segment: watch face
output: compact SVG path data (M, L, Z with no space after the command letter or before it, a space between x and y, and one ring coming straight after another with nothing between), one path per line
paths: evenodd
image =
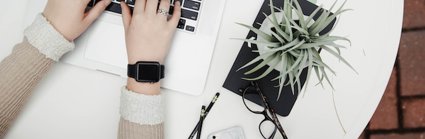
M147 63L143 63L145 64L140 64L138 67L138 80L141 81L154 82L158 82L160 79L160 66L159 64L151 63L153 64Z

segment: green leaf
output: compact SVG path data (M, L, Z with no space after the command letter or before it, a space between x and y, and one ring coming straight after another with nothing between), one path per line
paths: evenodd
M295 84L297 84L297 88L300 93L301 90L301 85L300 76L299 76L301 72L295 77ZM292 90L293 94L294 96L295 94L295 90Z
M303 69L305 66L306 64L307 66L308 54L306 50L302 50L304 51L304 55L303 53L304 56L297 69L298 70L303 70Z
M284 16L285 15L288 19L292 19L292 8L290 8L292 4L292 0L291 1L287 0L284 0L284 9L283 9L285 12Z
M264 38L264 39L269 41L273 40L273 37L270 35L269 35L262 31L258 29L244 24L238 23L236 24L238 24L245 27L249 29L255 33L260 37Z
M314 67L314 69L316 73L316 75L319 81L316 85L320 84L322 87L323 89L324 87L322 81L323 81L323 77L320 77L320 72L318 67Z
M342 57L336 53L336 52L331 49L330 49L327 47L320 47L325 50L339 59L348 66L355 72L358 74L358 73L351 64L347 63L349 62L347 61Z
M322 72L324 77L325 77L325 79L331 87L334 91L334 88L328 77L328 75L327 75L325 70L322 68Z
M304 45L298 48L300 49L304 49L317 48L322 45L326 45L338 48L346 48L345 46L339 45L335 43L331 40L316 40L316 41L312 43L302 44Z
M306 59L307 59L307 56L304 51L300 53L302 54L301 55L304 57L297 57L297 59L288 70L288 72L290 72L295 71L293 70L297 68L295 67L300 67L300 66L302 63L301 62Z
M272 19L269 19L271 18L266 16L268 20L272 23L275 29L275 30L280 34L275 37L283 37L285 40L289 41L290 40L288 35L282 30L277 22L273 22ZM284 39L278 39L283 43L284 43L286 42L282 40ZM274 33L273 31L270 32Z
M286 59L286 55L280 57L282 57L281 61L282 61L281 65L282 63L282 69L279 76L278 75L279 81L279 91L277 99L278 101L281 95L282 91L282 90L284 86L283 84L285 83L287 72L286 73L287 64ZM272 81L274 81L273 79Z
M305 40L302 40L302 41L293 47L288 50L287 50L282 53L288 53L286 52L292 51L298 48L304 44L305 42Z
M238 71L251 65L263 59L267 59L266 58L271 56L275 53L266 53L259 55L259 56L252 60L250 62L238 69Z
M287 70L287 66L289 65L288 62L287 57L286 55L282 55L281 58L282 58L281 62L282 68L280 72L279 76L276 77L271 80L271 81L275 81L283 77L284 75L286 79L286 74L288 73Z
M271 56L269 57L268 57L265 59L259 64L255 67L248 71L244 73L246 75L251 74L257 71L266 65L277 56Z
M273 3L273 0L270 0L270 5L271 15L273 19L273 21L271 21L277 25L277 23L278 25L277 20L274 9L275 7ZM264 15L267 17L268 17L266 14Z
M334 20L335 20L336 17L342 13L346 12L347 11L352 10L350 9L342 9L345 5L347 1L345 0L344 2L334 14L330 16L328 15L324 23L320 23L323 25L319 28L316 28L313 33L317 33L320 32ZM337 1L336 0L329 11L331 11L335 5Z
M338 54L339 55L341 55L341 51L340 50L338 47L334 47Z
M282 44L280 42L276 42L262 41L255 40L251 39L246 39L234 38L232 39L239 40L249 43L260 45L264 45L272 47L278 47Z
M326 63L325 64L317 51L312 51L313 57L315 57L314 62L318 64L320 67L324 67L329 70L335 75L337 73L331 68Z
M295 0L294 2L296 7L293 7L293 5L291 5L295 10L299 19L299 21L301 25L302 28L307 28L307 26L304 19L304 14L300 5L299 4L298 0Z
M284 83L286 80L288 73L287 71L281 71L279 75L279 76L276 77L271 80L272 81L274 81L279 80L280 82L278 83L283 84L284 84Z
M328 17L324 20L325 21L321 23L321 25L314 29L312 33L316 33L316 34L320 32L326 28L328 26L335 20L337 16L343 12L349 11L351 9L346 9L342 11L334 14Z
M295 29L304 34L309 34L309 33L306 29L302 28L299 26L298 26L297 22L296 24L294 20L289 20L292 24L292 26L291 27Z
M298 48L301 49L307 49L316 48L320 46L321 45L326 45L331 43L333 42L327 41L323 41L319 42L309 43L304 44Z
M352 43L351 42L348 38L337 36L322 36L318 38L317 41L338 41L340 40L348 42L350 45L350 47Z
M276 37L277 41L278 39L280 43L281 41L282 44L286 42L284 39L285 38L283 38L278 34L272 31L271 30L272 37L273 35L275 39Z
M335 1L334 2L328 11L332 11L335 6L337 2L337 0Z
M292 71L289 75L288 73L289 77L289 82L291 86L291 89L294 90L294 75Z
M299 57L301 52L302 51L288 51L289 55L290 54L295 57ZM283 53L286 54L287 54L287 53Z
M317 59L313 62L315 62L319 65L321 66L319 67L324 67L330 71L335 75L336 75L336 72L325 63L321 60L323 59Z
M306 21L307 26L313 19L315 15L316 17L316 15L323 7L323 5L321 5L313 11L311 15L310 13L310 17L309 15Z
M288 43L283 46L272 49L268 50L270 51L274 51L273 52L284 50L296 45L300 43L301 42L297 39L293 41Z
M263 73L259 76L255 78L243 78L244 80L255 81L263 78L269 74L271 72L272 72L278 63L279 62L278 58L280 57L276 56L269 64L269 68Z
M324 22L326 22L327 17L329 16L331 12L326 10L323 10L321 14L317 20L311 25L308 31L310 34L311 35L316 35L317 33L312 32L317 29L316 28L322 27Z
M347 0L343 0L345 1L343 3L335 13L340 13L338 12L342 11L342 9L345 5L347 2ZM335 3L337 2L336 0ZM335 5L335 4L334 3L334 5ZM331 9L332 11L332 8Z
M314 62L313 58L313 54L311 53L313 53L311 49L307 49L308 57L308 62L307 77L306 82L304 86L305 86L305 88L303 96L305 95L307 88L310 78L310 76L313 66L313 60Z
M293 41L293 33L291 27L292 29L291 24L288 18L284 13L283 15L283 19L285 22L284 23L286 28L285 29L285 33L286 31L289 35L289 40L287 41Z

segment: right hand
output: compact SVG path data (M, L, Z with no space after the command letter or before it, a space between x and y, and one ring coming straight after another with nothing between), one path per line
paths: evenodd
M159 10L157 9L159 0L136 0L135 7L132 16L130 10L128 6L123 2L121 2L122 13L125 32L128 60L129 64L134 64L138 61L155 61L160 62L162 65L166 57L170 48L171 42L181 15L180 1L176 0L174 9L173 14L170 18L166 15L161 14L156 12ZM159 8L168 10L170 7L170 0L161 0L160 3Z
M170 48L171 42L177 27L181 14L181 7L180 1L176 0L172 17L170 18L166 15L158 13L158 0L136 0L133 16L128 6L123 2L121 2L123 21L124 26L128 58L128 64L134 64L138 61L154 61L163 64ZM131 78L128 78L127 87L128 89L138 93L142 93L148 95L156 95L160 93L160 83L140 83ZM159 8L168 10L170 7L170 0L161 0Z
M111 2L111 0L102 0L95 5L89 12L85 12L86 7L91 0L49 0L44 10L43 14L47 19L54 27L57 31L61 33L68 41L73 41L83 33L98 17L102 14L105 9Z

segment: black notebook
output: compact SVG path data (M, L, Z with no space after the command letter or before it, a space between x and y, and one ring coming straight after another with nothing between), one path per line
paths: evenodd
M283 87L280 99L277 99L279 90L278 81L270 81L279 75L279 71L275 70L270 73L270 74L263 78L257 81L262 91L268 99L271 105L271 107L275 109L277 114L284 116L288 116L291 111L299 93L299 91L296 86L293 93L290 85ZM257 63L245 68L238 71L239 67L240 68L258 56L258 54L251 51L257 47L253 44L251 49L248 45L249 44L245 42L242 47L224 83L223 87L239 95L243 95L239 90L248 86L250 82L241 78L245 77L252 78L258 76L266 70L269 66L266 66L254 73L249 75L244 75L245 72L255 67ZM264 14L270 15L271 11L269 6L271 1L265 0L252 26L259 29L261 25L266 18ZM302 8L304 14L308 16L315 10L318 6L305 0L298 0ZM278 9L283 9L283 4L284 0L273 0L274 6L280 8ZM301 75L301 86L303 86L306 80L307 72L308 71L304 70ZM335 23L335 19L330 25L319 34L324 34L330 31ZM258 96L258 98L246 98L249 100L257 104L261 104L261 100ZM256 34L253 32L251 30L246 38L248 39L253 37L256 38ZM313 19L317 19L321 12L319 11Z

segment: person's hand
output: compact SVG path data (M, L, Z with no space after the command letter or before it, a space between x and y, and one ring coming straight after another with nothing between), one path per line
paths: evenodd
M72 41L80 36L97 18L97 17L101 15L105 9L111 2L111 0L102 0L95 5L89 12L85 12L86 7L91 0L49 0L45 9L44 10L43 14L47 19L54 27L57 31L61 33L67 40Z
M129 64L134 64L138 61L155 61L162 64L166 57L170 48L170 44L176 30L181 14L181 7L180 1L176 0L172 17L168 17L168 10L170 6L170 0L161 0L158 11L158 4L159 0L137 0L132 15L128 6L123 2L121 2L123 21L124 26L128 58ZM140 83L131 78L128 77L127 88L135 92L150 95L155 95L160 93L160 83ZM158 13L162 10L165 13Z
M131 65L139 61L155 61L163 63L167 55L170 48L170 44L174 35L178 23L181 15L181 11L180 2L176 0L173 14L170 18L167 14L158 13L158 4L159 0L136 0L134 11L132 16L130 9L124 2L121 2L122 13L126 39L126 43L128 56L128 61ZM168 10L170 6L170 0L160 0L159 10L164 9L168 15Z

